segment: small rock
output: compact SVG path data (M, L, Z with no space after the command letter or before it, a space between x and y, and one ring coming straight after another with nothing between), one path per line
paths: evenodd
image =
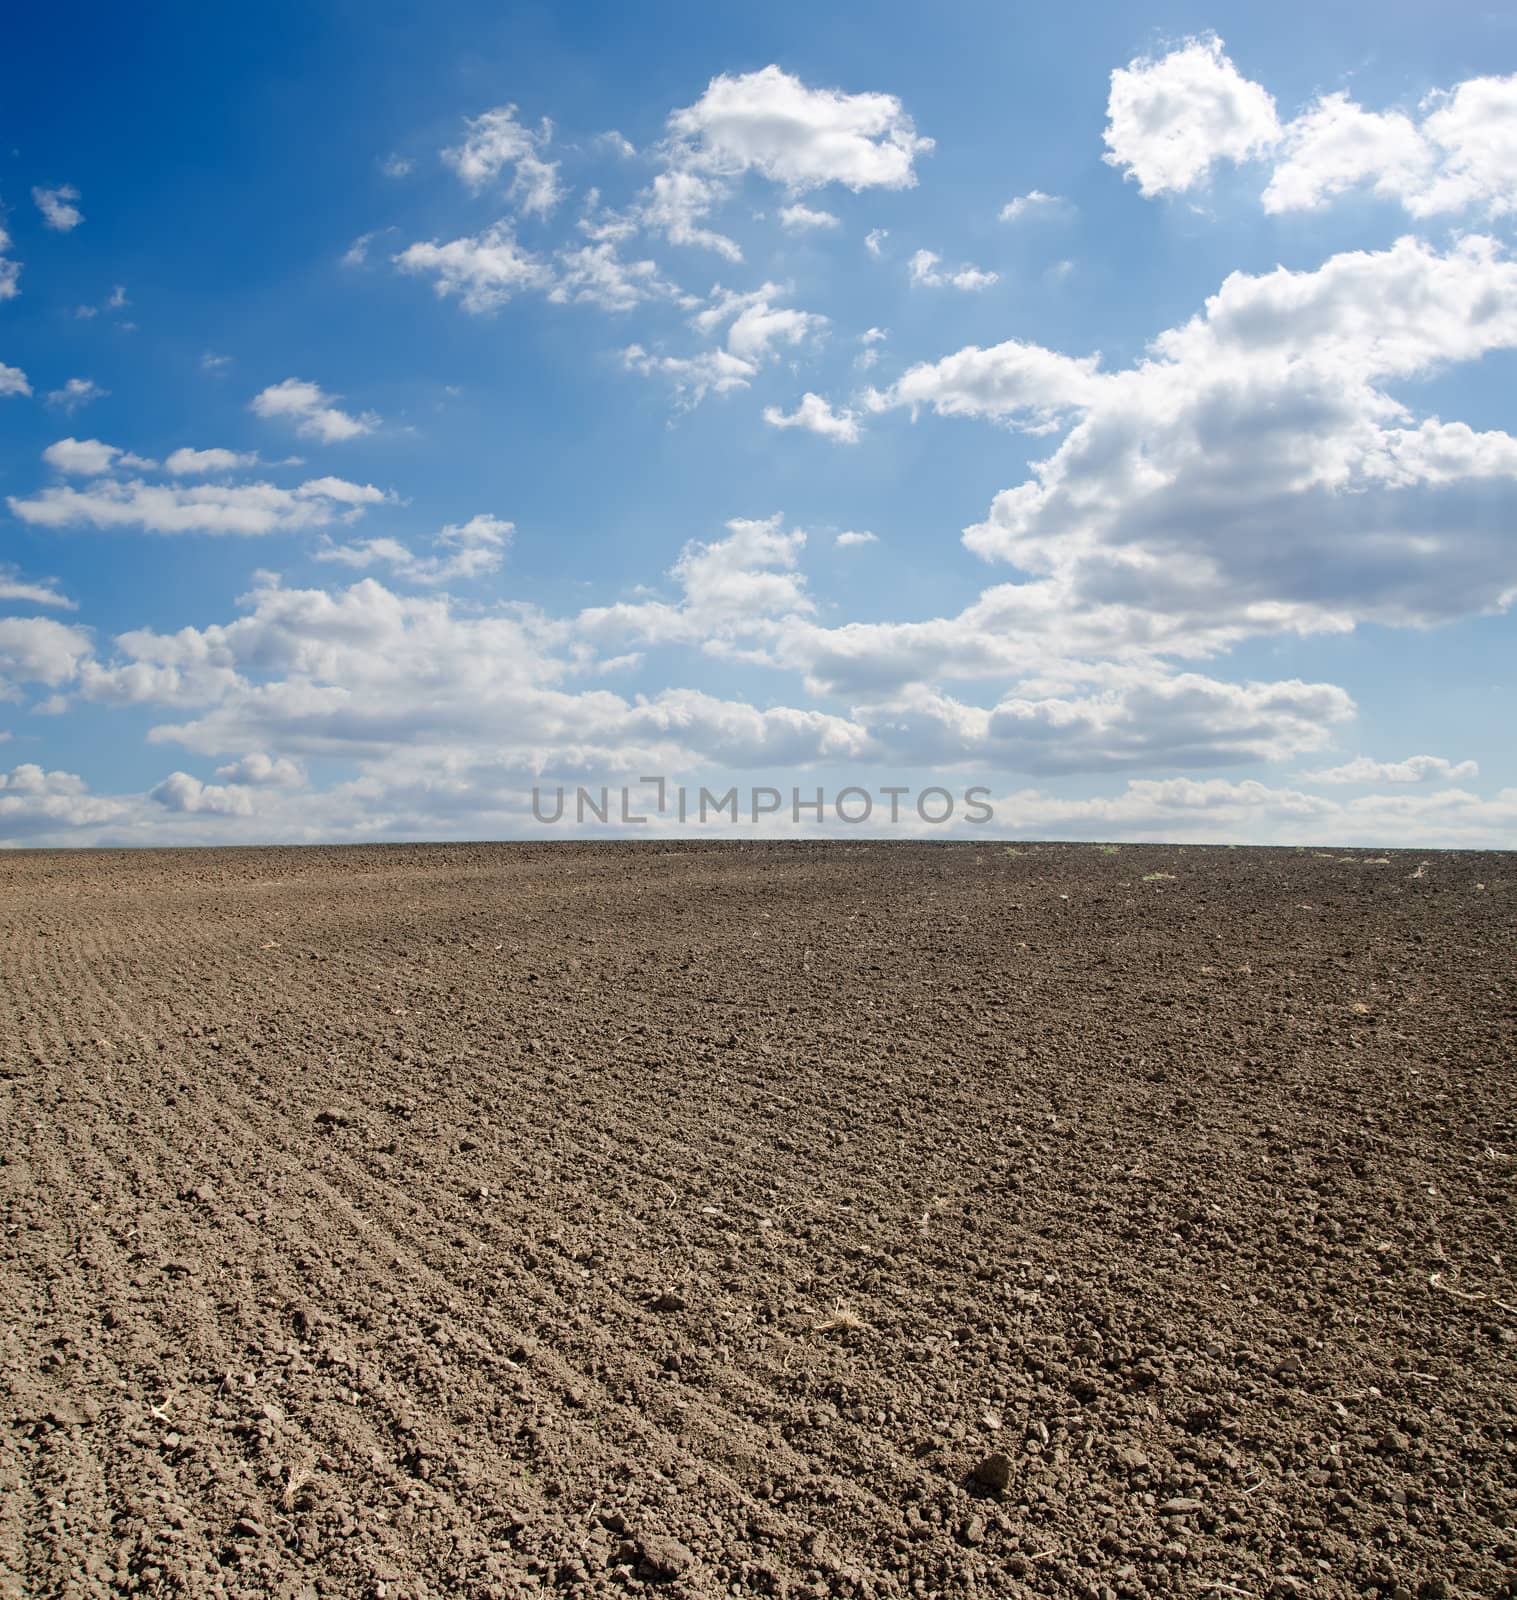
M657 1582L667 1582L679 1577L691 1567L695 1559L687 1547L672 1537L661 1535L651 1535L640 1539L638 1547L640 1569L645 1576Z
M245 1517L240 1518L232 1524L231 1533L234 1538L263 1538L266 1531L260 1523L250 1517Z
M680 1312L686 1308L687 1303L683 1296L672 1290L668 1290L659 1295L650 1302L650 1310L666 1313Z
M996 1493L1003 1493L1011 1482L1013 1467L1010 1458L1002 1452L995 1452L982 1459L971 1470L971 1475L975 1482Z
M1158 1514L1165 1517L1193 1515L1204 1510L1204 1503L1197 1499L1186 1497L1176 1497L1161 1504L1158 1508Z
M964 1544L970 1546L977 1546L983 1542L986 1532L986 1521L982 1516L976 1515L967 1519L962 1527L960 1536Z

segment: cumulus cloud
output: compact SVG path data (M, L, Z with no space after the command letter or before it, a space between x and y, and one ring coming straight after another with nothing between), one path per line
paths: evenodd
M192 814L201 813L212 815L249 816L253 811L253 797L245 787L234 785L209 785L182 771L175 771L149 792L149 798L169 811Z
M51 444L42 453L43 460L57 471L73 476L98 476L120 467L136 470L150 469L156 464L150 460L95 439L81 440L69 437Z
M1028 431L1041 431L1072 411L1091 405L1105 381L1099 370L1099 356L1072 357L1012 339L986 350L973 345L935 362L916 364L884 391L871 391L865 400L873 411L906 406L914 412L927 405L941 415L983 417L1014 424Z
M8 253L11 248L11 239L6 229L0 225L0 302L14 298L19 294L19 276L22 264L9 257ZM17 391L7 391L0 387L0 393ZM3 369L10 372L16 369Z
M85 219L77 204L80 198L79 191L69 184L50 188L39 186L33 188L32 196L46 226L53 231L68 232L78 226Z
M878 543L878 537L873 532L848 530L839 533L835 539L835 545L840 548L855 548L871 544Z
M1111 74L1105 161L1136 181L1143 196L1183 192L1203 183L1218 160L1243 161L1269 150L1281 136L1274 99L1261 86L1242 77L1216 36L1193 38L1161 58L1139 58Z
M768 359L778 345L795 346L820 333L827 325L827 317L776 304L786 291L778 284L767 282L753 291L737 292L716 288L707 306L691 317L692 325L706 335L727 324L726 346L735 357L755 363Z
M46 398L48 405L70 414L87 404L106 396L109 392L91 379L74 377L67 380L61 388L49 392Z
M266 482L242 484L152 484L139 479L100 478L83 490L70 486L47 487L31 498L8 497L10 513L29 525L47 527L91 527L101 530L132 528L163 534L259 535L319 529L359 514L364 506L383 502L387 495L375 487L326 476L288 489Z
M250 403L250 409L260 418L292 421L298 435L316 439L323 443L343 442L371 433L381 421L372 411L354 415L344 411L332 403L337 398L326 393L315 383L295 378L287 378L260 391Z
M880 228L872 229L865 237L864 244L869 254L877 258L883 256L885 241L888 237L888 230Z
M160 634L143 629L117 638L119 660L84 677L85 697L106 703L160 704L179 710L181 719L155 727L151 739L231 757L253 749L290 757L335 756L362 764L369 800L414 784L429 794L433 832L442 791L462 792L472 810L503 784L543 770L605 772L626 762L642 770L670 770L699 756L730 765L853 756L868 745L863 732L846 717L808 708L756 707L681 688L633 701L601 689L570 690L563 681L580 669L566 629L523 608L505 614L461 615L444 597L405 598L368 578L337 594L266 585L244 599L246 614L227 624ZM715 619L748 613L754 605L794 603L795 587L781 570L766 595L762 573L730 551L701 546L688 551L681 569L698 604ZM177 777L162 799L173 805L194 805L200 790Z
M781 208L778 215L781 226L788 231L797 232L837 229L841 225L838 217L830 212L810 207L798 202Z
M670 131L680 145L684 165L728 176L754 170L797 194L835 182L856 192L869 187L906 188L916 184L915 159L932 149L932 141L917 135L912 120L895 95L812 88L773 64L759 71L713 78L697 102L670 115Z
M434 291L441 299L456 295L466 311L479 315L496 310L522 291L547 289L553 286L553 270L536 255L520 246L510 225L500 221L479 234L442 243L435 241L414 243L391 259L403 273L432 276Z
M15 565L0 563L0 602L27 603L55 607L66 610L77 610L77 605L58 589L56 578L37 581L24 579Z
M1069 696L1015 692L988 709L960 702L940 690L920 685L881 701L854 705L854 715L870 732L885 757L911 764L971 764L1042 774L1095 773L1154 766L1192 768L1284 759L1301 751L1321 748L1329 739L1331 725L1353 716L1353 701L1336 686L1293 682L1233 685L1192 673L1174 675L1154 666L1121 685L1093 695Z
M1309 210L1362 185L1381 198L1398 201L1411 216L1422 218L1473 210L1495 219L1517 211L1512 175L1517 168L1517 75L1467 79L1450 91L1437 91L1424 99L1420 121L1401 111L1367 111L1343 92L1324 95L1288 126L1262 202L1267 212Z
M880 358L879 346L889 337L886 330L876 327L871 327L857 337L861 349L855 358L854 365L861 371L869 370L877 364Z
M585 610L576 621L582 635L599 642L688 643L704 647L754 631L773 632L777 619L809 615L815 609L799 566L799 556L807 541L803 530L786 530L781 515L765 519L732 519L723 538L710 541L689 541L669 572L682 593L676 602L651 599Z
M202 449L181 446L165 457L164 470L174 476L191 476L219 474L247 468L258 464L259 458L256 452L239 452L217 447Z
M1074 420L1065 440L1026 482L997 496L988 519L965 532L971 550L1064 583L1063 600L1083 612L1106 605L1215 631L1343 630L1365 620L1404 625L1502 608L1517 590L1505 551L1506 505L1517 470L1517 439L1414 413L1386 389L1517 343L1517 268L1496 241L1471 235L1444 252L1409 238L1384 251L1340 253L1312 272L1233 273L1194 319L1157 337L1146 359L1119 373L1101 373L1094 362L1016 343L915 368L871 404L931 405L940 410L1037 422Z
M508 104L466 121L466 137L460 146L443 151L443 159L475 193L496 180L508 165L514 174L508 192L523 213L548 216L562 199L557 163L546 160L543 153L552 140L552 123L545 118L536 131L525 128L516 120L516 107Z
M723 350L704 351L692 357L681 357L653 354L640 345L633 344L621 353L626 369L648 376L658 376L669 380L681 401L688 406L697 404L711 393L719 394L748 386L758 369L754 363Z
M766 282L753 291L739 292L716 287L706 303L690 319L692 327L710 338L725 327L725 349L706 350L689 357L652 354L639 344L622 351L624 364L630 370L670 380L682 404L692 407L709 394L747 387L763 366L777 357L781 348L798 346L824 333L829 319L819 314L776 304L786 291L778 284Z
M999 214L999 220L1010 223L1059 215L1070 210L1070 203L1060 196L1044 192L1035 188L1025 194L1017 196L1003 206Z
M33 842L57 829L65 838L72 830L109 823L122 815L125 809L119 801L91 796L82 777L60 770L47 771L37 764L25 763L0 774L0 846L12 846Z
M1383 762L1362 756L1333 768L1298 774L1301 782L1332 785L1385 783L1400 784L1425 784L1433 781L1454 782L1479 777L1478 763L1468 760L1455 763L1440 756L1415 755L1399 762Z
M937 253L919 248L908 261L908 275L912 284L935 288L949 287L964 291L978 291L989 287L998 281L998 273L967 265L945 271L941 265L941 258Z
M25 373L21 369L0 363L0 397L11 396L31 396L32 390ZM4 294L0 294L0 298L4 298Z
M438 585L455 579L481 577L499 569L514 531L514 523L480 513L463 524L445 526L432 540L438 554L419 558L409 547L392 538L370 539L342 545L329 545L316 551L316 558L362 569L378 564L387 566L397 579L423 585Z
M763 419L768 425L781 429L799 428L843 444L857 443L862 436L857 413L850 410L835 411L823 397L807 391L794 412L786 414L779 407L771 405L764 408Z
M92 650L90 635L84 628L41 617L0 617L0 699L12 697L16 686L28 683L56 687L72 681Z
M657 174L641 200L637 214L643 225L663 234L674 245L711 249L734 263L743 260L741 248L733 239L705 226L705 220L728 195L727 184L692 171L676 168Z
M301 764L286 757L273 757L265 752L257 751L248 753L235 762L216 768L215 777L227 783L255 787L270 786L284 788L298 787L306 783L306 774Z
M773 65L755 72L714 77L696 103L672 113L660 153L664 164L634 208L637 221L677 245L713 250L734 263L743 259L739 243L709 225L708 218L732 196L735 183L750 172L782 186L793 199L780 213L781 225L791 230L835 226L837 219L829 212L799 203L804 193L835 183L856 191L873 187L903 189L916 184L915 159L932 148L932 141L917 135L911 119L895 95L813 88Z
M556 255L557 275L547 298L556 303L589 303L611 312L626 312L647 301L666 300L688 305L692 299L666 279L652 259L627 260L620 255L614 241L605 240L573 249L564 249Z
M1261 202L1268 213L1316 209L1356 188L1396 203L1417 219L1472 211L1493 219L1517 212L1512 173L1517 167L1517 75L1476 77L1427 94L1415 111L1367 109L1342 90L1320 95L1292 120L1281 122L1269 91L1239 73L1217 37L1194 39L1159 59L1142 58L1112 73L1106 160L1137 180L1144 196L1185 192L1202 185L1218 162L1270 161L1271 171Z

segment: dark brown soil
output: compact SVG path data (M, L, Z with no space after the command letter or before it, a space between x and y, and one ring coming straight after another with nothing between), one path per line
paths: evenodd
M663 1594L679 1596L1488 1596L1517 1593L1517 1307L1514 857L1141 848L772 844L727 847L559 846L14 855L0 858L4 1390L0 1402L0 1594L374 1597Z

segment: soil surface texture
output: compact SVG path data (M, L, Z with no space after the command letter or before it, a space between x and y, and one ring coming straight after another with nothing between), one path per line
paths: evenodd
M0 855L0 1596L44 1600L121 1594L403 1600L532 1595L867 1597L1486 1597L1517 1594L1517 996L1512 855L1019 844L835 844L461 846Z

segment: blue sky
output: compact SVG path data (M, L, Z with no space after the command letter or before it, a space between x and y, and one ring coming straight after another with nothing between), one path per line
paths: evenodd
M1416 845L1517 843L1517 764L1510 745L1517 441L1506 432L1517 364L1517 18L1493 8L1158 6L725 7L265 5L255 17L173 3L141 13L67 6L13 24L0 75L0 839L5 845L533 836L532 785L619 784L647 772L695 786L980 786L994 797L994 822L895 832ZM783 815L762 831L816 831Z

